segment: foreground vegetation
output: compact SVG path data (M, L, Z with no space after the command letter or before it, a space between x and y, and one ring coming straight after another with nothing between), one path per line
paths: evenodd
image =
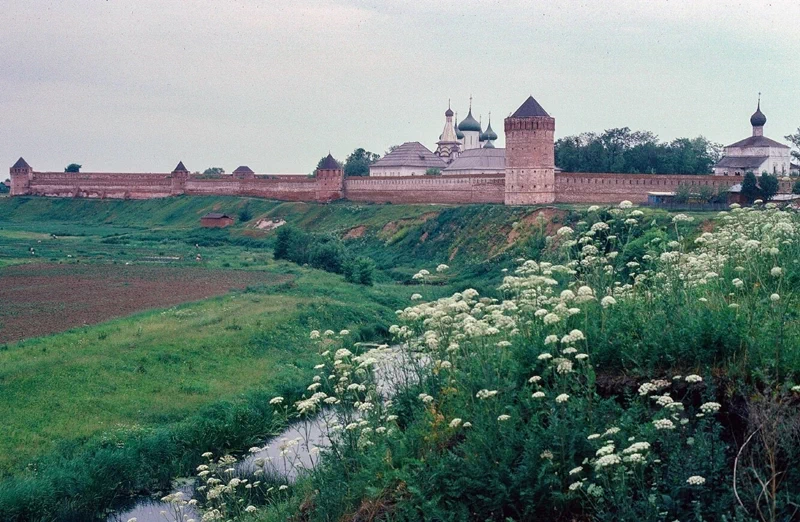
M389 396L377 377L388 365L397 368L398 352L385 346L367 350L352 342L349 332L312 331L309 337L319 343L317 372L300 401L278 396L271 400L276 415L303 418L324 410L330 445L311 450L321 456L292 486L261 485L225 475L230 456L199 467L207 519L263 520L794 520L800 507L800 327L797 303L800 221L796 215L773 208L739 209L720 215L716 230L694 234L690 216L676 215L665 226L657 226L642 212L625 205L615 210L592 209L573 227L563 227L552 237L542 259L524 261L501 283L501 298L486 298L471 289L403 309L391 333L407 346ZM287 459L304 443L296 441L284 450ZM432 271L420 272L418 278L425 281ZM424 301L424 290L411 298Z
M220 297L8 345L0 352L2 412L12 428L1 442L0 513L8 520L86 520L135 492L165 491L171 479L208 464L207 451L217 455L204 479L223 480L232 457L280 430L300 412L309 417L325 403L339 417L331 448L291 487L274 476L247 490L247 502L228 518L320 520L351 519L512 520L585 518L667 520L712 516L714 510L745 518L770 509L765 500L753 501L755 474L739 474L742 508L731 502L731 461L760 419L782 419L780 440L795 441L791 423L783 423L797 407L798 338L794 290L798 285L796 218L775 211L735 212L711 221L711 215L675 216L653 210L363 205L312 205L229 198L178 198L162 201L126 202L13 198L1 201L0 266L25 262L131 264L155 262L213 270L257 270L289 279L277 286L260 286ZM390 403L383 400L367 367L386 356L384 349L367 353L359 341L387 341L408 343L411 357ZM791 488L793 455L784 445L770 449L778 467L758 477L776 477L773 511L784 516L798 499ZM247 221L225 230L197 229L198 217L209 210L246 211ZM369 260L373 286L348 283L336 261ZM602 475L593 462L600 450L625 462L624 488L614 474ZM684 407L665 410L638 393L646 382ZM636 442L647 442L647 468L633 469L624 450ZM764 427L745 445L740 462L759 463ZM286 262L272 260L280 230L297 247ZM401 326L388 330L411 295L422 304L403 311ZM261 219L288 223L274 232L253 227ZM721 404L714 416L696 417L704 403ZM580 487L569 472L586 458ZM651 420L671 419L676 429L658 429ZM690 485L682 472L695 464L697 478ZM734 245L720 255L711 253L724 240ZM760 244L733 242L740 235ZM309 331L331 332L311 340ZM209 501L207 516L221 506Z

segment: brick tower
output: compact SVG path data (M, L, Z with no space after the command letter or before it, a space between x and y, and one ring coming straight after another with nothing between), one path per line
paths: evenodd
M554 135L555 121L531 95L513 115L505 119L506 153L505 186L505 205L525 205L554 203L555 199L554 152Z
M16 163L10 168L10 181L11 179L10 195L14 196L19 195L24 195L30 193L30 183L33 173L32 169L21 156Z
M185 186L190 173L181 160L171 173L171 184L170 195L183 195L185 192Z
M344 176L343 169L330 153L315 172L316 185L315 196L315 200L319 202L327 202L344 198Z

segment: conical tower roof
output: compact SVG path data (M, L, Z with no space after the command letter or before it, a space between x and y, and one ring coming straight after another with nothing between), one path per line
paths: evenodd
M326 170L336 170L341 168L339 164L331 154L329 153L322 163L319 168Z
M29 169L31 168L25 160L21 157L17 160L17 162L10 168L15 169Z
M188 171L181 160L178 164L173 171L174 172L188 172Z
M517 110L512 116L514 118L543 117L551 117L536 100L531 95L529 97Z

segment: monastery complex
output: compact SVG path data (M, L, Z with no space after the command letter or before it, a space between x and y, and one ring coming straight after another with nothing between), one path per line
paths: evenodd
M789 162L789 147L764 137L763 130L766 119L759 107L751 119L754 135L725 148L724 156L715 166L713 175L582 173L560 172L555 166L554 141L555 121L533 97L529 97L504 123L506 149L496 148L493 143L498 137L489 123L486 129L472 116L472 107L465 119L456 125L450 107L445 113L445 125L434 152L418 142L406 142L373 164L368 177L345 177L340 166L330 154L313 176L283 175L258 175L245 165L237 168L230 177L210 178L191 175L181 161L170 173L95 173L37 172L21 158L10 168L12 196L32 195L37 196L130 199L144 199L186 195L225 195L259 197L279 200L326 202L342 199L361 202L423 204L435 203L448 204L493 203L511 205L535 205L557 203L617 203L624 200L645 204L649 194L671 192L681 185L728 188L737 183L745 172L788 174L792 167ZM789 180L781 182L780 192L789 192Z

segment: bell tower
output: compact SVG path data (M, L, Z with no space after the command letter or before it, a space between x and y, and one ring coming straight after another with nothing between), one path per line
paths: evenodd
M555 202L554 140L555 119L550 116L531 95L513 115L505 119L504 124L506 140L505 205L515 205L549 204Z

